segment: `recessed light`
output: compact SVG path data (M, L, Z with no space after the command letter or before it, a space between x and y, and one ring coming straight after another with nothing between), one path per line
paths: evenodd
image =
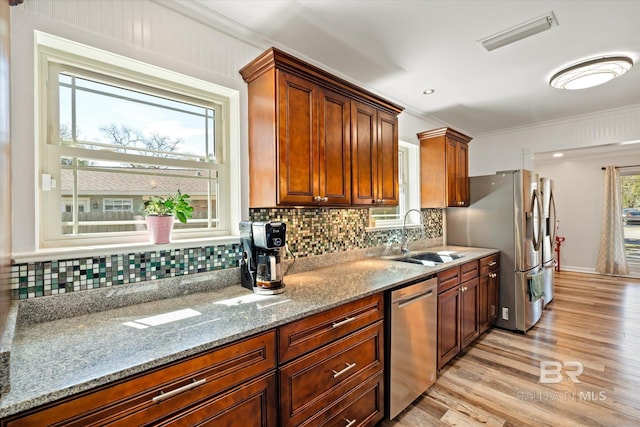
M558 158L563 157L563 153L557 152L559 153L554 153L553 156L554 158Z
M629 57L623 56L612 56L586 60L568 67L554 74L549 81L550 86L560 89L575 90L593 87L607 82L624 74L633 66L633 62Z
M433 94L435 91L435 89L425 89L423 92L423 94L428 95Z

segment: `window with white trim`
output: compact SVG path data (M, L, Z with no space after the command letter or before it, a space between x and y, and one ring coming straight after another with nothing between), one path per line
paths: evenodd
M103 201L103 212L133 212L133 199L120 199L105 198Z
M401 143L399 147L398 156L398 169L399 197L398 206L370 208L370 225L374 227L394 227L401 226L406 212L412 208L419 208L419 200L411 195L410 189L417 188L417 183L412 182L417 179L417 164L411 161L417 158L417 147L407 143ZM413 223L413 214L408 219L408 223Z
M193 217L186 224L176 223L173 240L231 235L229 202L232 184L229 179L229 134L226 119L230 113L229 99L214 90L219 86L198 80L194 87L175 80L196 81L192 78L174 79L175 73L131 60L131 67L120 66L40 46L39 53L41 74L45 77L40 92L41 110L48 121L42 131L40 156L42 173L53 177L51 191L41 190L40 247L57 247L108 244L143 242L147 240L143 210L144 201L153 196L165 196L179 191L190 195L194 208ZM118 57L121 64L127 62L126 58ZM153 74L143 73L146 66Z

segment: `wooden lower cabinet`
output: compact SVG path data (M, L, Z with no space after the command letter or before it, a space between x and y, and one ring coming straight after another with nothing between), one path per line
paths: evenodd
M261 409L251 414L257 418L271 422L252 425L275 425L277 401L275 385L276 351L275 331L272 331L249 338L112 384L2 420L0 425L9 427L32 426L126 426L155 425L165 419L210 419L216 412L235 411L238 405ZM260 380L252 380L270 372L270 374ZM250 425L217 423L216 425Z
M438 369L440 369L462 350L459 317L461 296L458 286L454 287L438 295L438 340L437 349Z
M479 293L478 266L479 261L475 260L438 273L438 336L437 353L438 369L440 369L480 335L478 306L480 297Z
M499 259L500 253L480 259L480 266L479 291L479 326L481 334L488 330L498 317L500 269Z
M302 423L299 427L310 427L314 426L323 427L328 426L349 427L370 427L375 425L384 417L384 377L383 372L379 372L354 389L348 392L328 408Z
M461 298L460 307L460 323L462 350L480 336L478 312L479 302L479 281L477 277L461 284L460 289Z
M188 427L202 426L221 427L241 426L246 427L277 427L277 398L276 373L274 372L266 376L257 379L247 384L197 405L181 413L147 425L159 426Z
M280 368L279 370L281 398L281 424L285 427L298 425L316 414L325 410L327 404L339 400L343 395L356 387L373 374L383 371L383 322L380 321L337 341L327 345Z
M373 426L384 417L383 373L384 363L384 311L382 294L377 294L283 326L279 330L280 353L281 357L278 372L280 392L280 423L282 427L301 426Z

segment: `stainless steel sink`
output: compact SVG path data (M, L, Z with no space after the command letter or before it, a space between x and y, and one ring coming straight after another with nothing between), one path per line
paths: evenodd
M449 251L444 251L440 252L429 252L411 253L402 257L392 258L397 261L419 264L427 266L433 266L450 262L464 257L464 255Z

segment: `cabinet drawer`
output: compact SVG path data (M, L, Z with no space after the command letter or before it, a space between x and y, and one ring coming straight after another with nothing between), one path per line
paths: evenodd
M331 426L340 426L345 427L348 425L355 427L373 426L384 417L383 399L384 397L384 377L382 371L380 373L372 377L355 389L345 394L345 396L325 411L318 414L300 425L300 427L307 427L316 426L320 427Z
M384 314L382 294L376 294L303 319L280 327L279 332L279 361L283 363L361 328L382 318Z
M152 425L156 426L189 427L200 426L223 427L231 426L254 427L277 427L277 412L275 403L277 399L276 372L253 381L221 395L197 405L189 409Z
M275 330L265 333L168 366L157 368L147 373L103 387L99 390L72 397L26 415L12 419L3 424L10 427L61 424L81 427L110 424L124 426L139 425L177 411L275 368L276 364L275 351Z
M300 358L279 369L281 400L281 420L284 427L296 425L324 409L367 378L383 369L383 321L378 322Z
M438 283L438 293L445 291L453 287L458 285L460 282L460 266L454 267L441 272L437 273Z
M478 277L478 259L461 265L460 268L461 273L460 282L463 283L476 277Z
M479 260L480 268L480 275L483 276L487 275L490 271L494 271L499 269L500 254L498 253L483 258Z

